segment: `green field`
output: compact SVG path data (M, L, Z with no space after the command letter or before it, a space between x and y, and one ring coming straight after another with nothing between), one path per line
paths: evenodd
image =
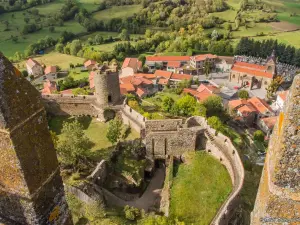
M96 156L102 158L102 157L106 157L110 154L107 150L107 148L111 146L111 143L107 140L106 135L108 127L108 123L103 123L89 117L84 117L79 120L83 126L84 128L84 132L86 135L94 144L93 148L91 150L96 153ZM73 119L70 117L55 117L50 120L49 124L50 130L55 131L60 139L63 135L61 132L64 120L65 121L69 121ZM139 138L139 135L135 130L131 129L131 132L127 139L128 140Z
M126 5L122 6L115 6L108 9L97 12L92 16L95 18L95 19L103 21L108 20L115 18L120 18L122 19L131 16L136 13L138 13L141 9L142 8L141 5Z
M231 179L225 167L216 159L204 152L191 152L187 155L185 164L180 164L178 170L177 174L173 181L171 192L171 200L170 213L171 217L177 218L181 221L183 221L187 224L208 225L216 214L219 209L230 193L232 189Z
M80 63L78 64L83 64L85 60L82 58L70 55L63 54L55 52L54 52L41 56L33 58L39 62L39 63L44 64L47 66L49 65L53 65L61 67L64 70L69 69L69 64L71 63L75 64ZM14 64L18 69L23 70L21 69L26 69L25 63L27 62L25 61L22 62Z

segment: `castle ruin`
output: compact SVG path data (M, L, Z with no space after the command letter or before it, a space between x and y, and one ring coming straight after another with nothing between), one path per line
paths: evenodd
M121 106L121 97L119 83L119 76L117 68L112 66L111 67L103 66L99 70L93 71L94 74L93 81L95 88L95 95L81 95L77 96L73 95L53 94L49 95L42 95L47 112L55 115L62 116L73 115L77 116L82 115L88 115L97 118L102 121L105 121L105 110L109 108L115 109L119 109L118 105Z
M267 155L256 200L254 209L252 213L252 219L251 224L256 225L263 224L267 225L288 224L296 225L300 224L300 133L300 75L295 77L292 87L291 87L288 98L285 104L284 112L280 114L279 118L275 127L270 141Z
M63 184L53 143L49 132L45 109L40 94L26 79L22 77L20 72L0 53L0 162L0 224L11 225L23 225L27 224L34 225L52 225L56 224L65 225L73 225L72 220L65 197Z

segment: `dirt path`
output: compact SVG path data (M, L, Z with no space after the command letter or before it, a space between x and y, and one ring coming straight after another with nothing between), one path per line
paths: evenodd
M165 172L164 168L161 168L157 169L154 176L150 182L146 190L141 197L135 200L131 201L126 201L116 196L110 192L104 189L102 189L104 193L106 201L109 206L118 206L123 207L127 205L132 206L136 208L143 209L147 212L150 208L154 206L156 202L160 199L160 194L163 186L165 174Z

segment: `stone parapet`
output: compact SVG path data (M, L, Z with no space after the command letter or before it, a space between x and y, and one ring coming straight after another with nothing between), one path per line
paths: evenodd
M262 224L300 224L300 137L299 133L300 127L300 75L295 77L295 78L284 107L284 112L280 114L269 143L268 151L255 204L255 205L251 218L251 224L255 225Z

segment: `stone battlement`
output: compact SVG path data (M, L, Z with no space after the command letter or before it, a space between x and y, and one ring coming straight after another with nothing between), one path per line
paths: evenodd
M277 124L274 129L269 145L269 150L265 162L265 164L255 204L254 210L252 214L252 219L251 224L255 225L258 224L300 224L300 136L299 132L300 128L300 75L295 77L295 78L285 105L284 112L280 114Z

